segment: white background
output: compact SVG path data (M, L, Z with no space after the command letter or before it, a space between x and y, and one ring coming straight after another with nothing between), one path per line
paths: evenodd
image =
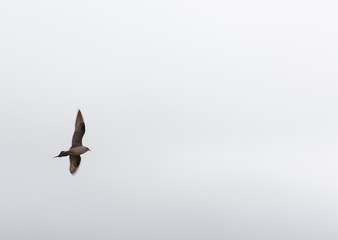
M0 164L0 239L84 239L205 240L337 239L338 204L338 59L337 4L333 1L136 1L5 1L0 4L1 37L0 42ZM77 111L80 107L88 129L82 142L92 150L84 155L76 176L69 174L69 158L51 158L70 147Z

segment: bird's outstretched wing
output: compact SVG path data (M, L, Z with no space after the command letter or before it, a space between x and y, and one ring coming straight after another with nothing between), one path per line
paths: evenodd
M82 140L83 136L85 133L85 125L81 111L79 109L77 116L75 125L75 129L72 140L72 144L71 148L78 147L78 146L82 146Z
M78 168L80 164L81 160L81 156L79 155L71 155L69 156L70 160L70 169L69 167L71 174L74 174Z

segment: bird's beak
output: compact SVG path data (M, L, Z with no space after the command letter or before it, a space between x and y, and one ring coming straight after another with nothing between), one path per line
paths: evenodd
M52 158L57 158L59 156L56 156Z

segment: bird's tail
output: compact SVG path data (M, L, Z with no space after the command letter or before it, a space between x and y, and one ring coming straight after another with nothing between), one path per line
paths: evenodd
M70 152L68 151L61 151L59 155L58 155L53 158L60 157L69 156L70 154Z

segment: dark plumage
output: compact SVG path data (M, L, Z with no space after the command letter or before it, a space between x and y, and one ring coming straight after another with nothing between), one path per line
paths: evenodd
M72 139L72 144L71 148L73 148L77 147L82 146L82 139L85 133L85 125L81 111L79 109L77 116L75 126L75 130Z
M70 166L69 170L73 175L77 170L79 166L81 161L81 157L80 155L88 151L90 151L90 149L82 145L82 139L85 133L85 125L81 111L79 109L77 116L75 124L75 129L72 140L72 144L71 148L67 151L61 151L59 155L55 157L60 157L69 156L70 162Z

